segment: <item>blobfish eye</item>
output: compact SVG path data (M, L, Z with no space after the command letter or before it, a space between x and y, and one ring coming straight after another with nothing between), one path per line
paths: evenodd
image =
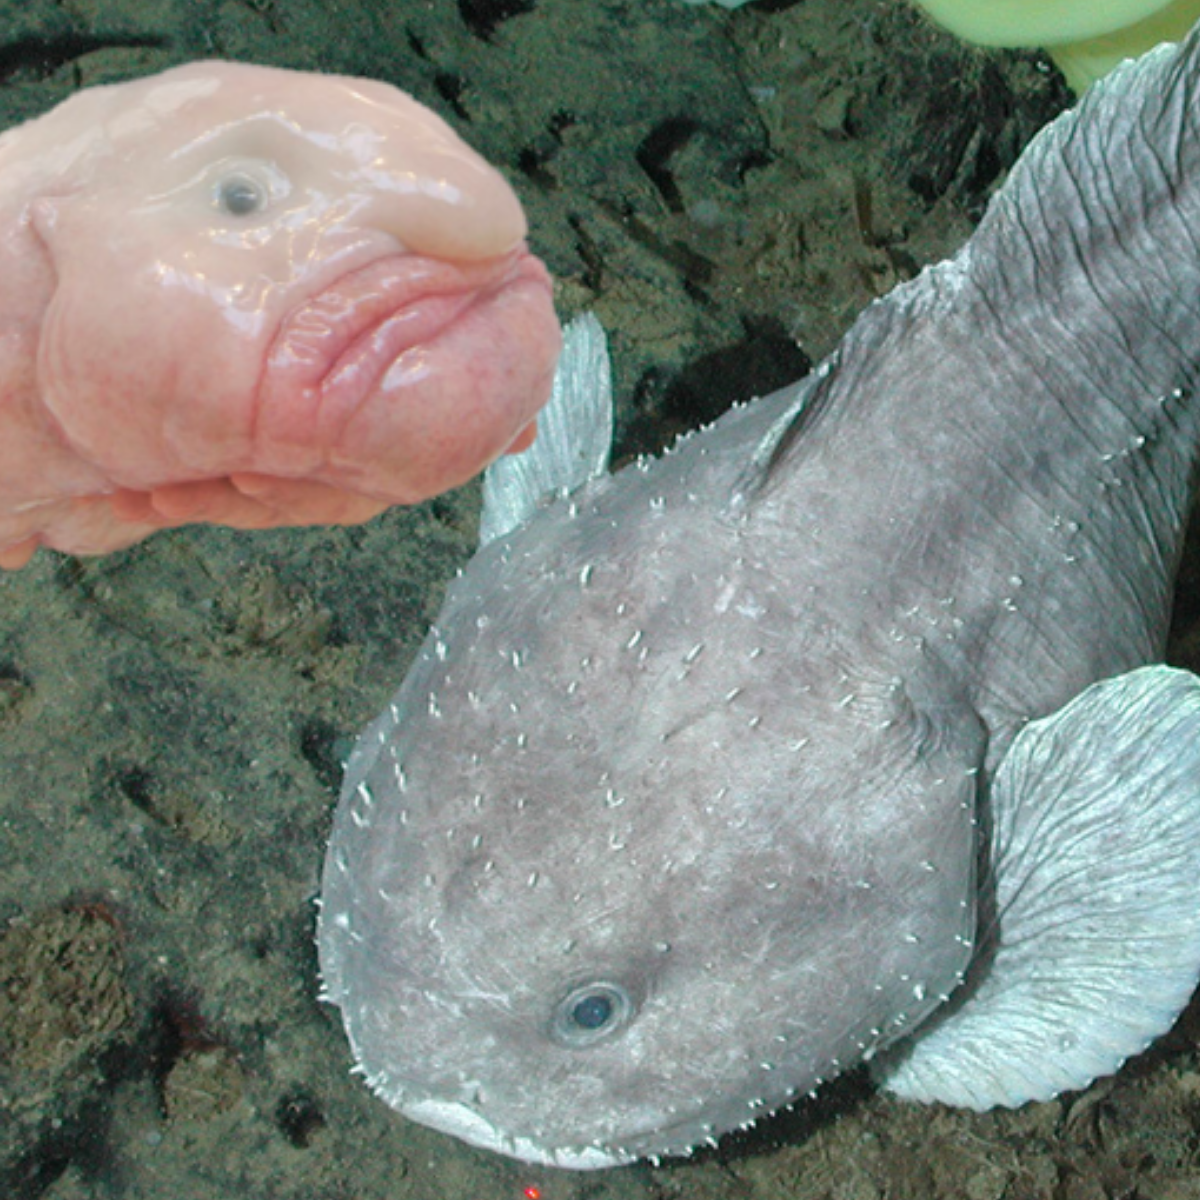
M269 199L268 188L244 173L237 173L223 178L217 183L215 198L218 207L223 211L234 216L246 216L263 211L267 206Z
M560 1043L573 1047L585 1046L610 1037L628 1024L634 1013L635 1006L627 990L619 984L606 981L597 981L574 987L558 1004L552 1021L551 1032Z
M586 1029L598 1029L608 1023L613 1011L613 1004L610 997L601 993L591 993L578 1000L571 1011L571 1019L580 1027Z

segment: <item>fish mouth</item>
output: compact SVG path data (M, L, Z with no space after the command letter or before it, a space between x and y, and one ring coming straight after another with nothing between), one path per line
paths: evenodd
M585 1141L539 1136L532 1131L516 1132L494 1123L475 1104L429 1093L418 1094L365 1072L370 1088L388 1105L414 1121L480 1148L533 1164L576 1170L608 1169L645 1159L657 1162L662 1159L691 1157L699 1146L716 1144L715 1138L728 1131L723 1124L717 1129L699 1112L681 1116L673 1121L646 1123L641 1129L634 1125L618 1134Z
M459 263L394 250L349 270L292 310L279 326L267 353L251 435L257 473L325 482L391 504L411 504L465 482L510 447L520 449L532 439L535 416L549 396L560 339L549 273L523 245L493 259Z
M293 385L330 390L356 383L365 390L377 385L386 369L407 350L430 343L472 308L484 306L501 293L524 286L548 294L552 284L543 264L523 246L506 255L478 262L454 262L401 252L386 255L345 273L287 317L277 333L268 356L270 369L290 375Z
M526 1136L508 1134L494 1125L473 1108L454 1101L428 1099L405 1102L399 1109L410 1119L483 1149L535 1164L575 1170L591 1170L615 1167L634 1161L638 1155L613 1150L598 1144L560 1147L548 1146Z

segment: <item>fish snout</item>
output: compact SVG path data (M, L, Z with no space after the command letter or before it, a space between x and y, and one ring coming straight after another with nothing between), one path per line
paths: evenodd
M357 216L367 225L393 237L406 249L415 253L461 262L496 258L515 250L526 236L527 224L520 202L500 172L466 144L435 115L417 107L415 114L395 122L381 142L373 142L371 153L356 153L347 184L364 202Z

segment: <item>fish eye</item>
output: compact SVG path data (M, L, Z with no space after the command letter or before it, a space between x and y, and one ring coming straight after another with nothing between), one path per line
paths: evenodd
M223 177L217 183L215 190L215 202L222 211L234 216L248 216L262 211L267 207L270 197L268 188L244 172L238 172Z
M627 990L619 984L607 981L594 981L572 988L556 1007L552 1023L552 1034L560 1043L572 1047L586 1046L609 1037L627 1026L634 1013L635 1006Z

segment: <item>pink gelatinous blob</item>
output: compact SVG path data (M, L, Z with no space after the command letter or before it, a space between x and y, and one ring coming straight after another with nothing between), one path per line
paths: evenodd
M243 527L364 520L394 503L410 503L462 483L503 452L528 445L550 386L559 343L548 274L524 247L525 221L517 199L501 176L426 108L381 82L204 61L135 82L86 90L35 121L0 135L0 567L20 566L40 543L83 554L114 549L165 526L205 520Z

